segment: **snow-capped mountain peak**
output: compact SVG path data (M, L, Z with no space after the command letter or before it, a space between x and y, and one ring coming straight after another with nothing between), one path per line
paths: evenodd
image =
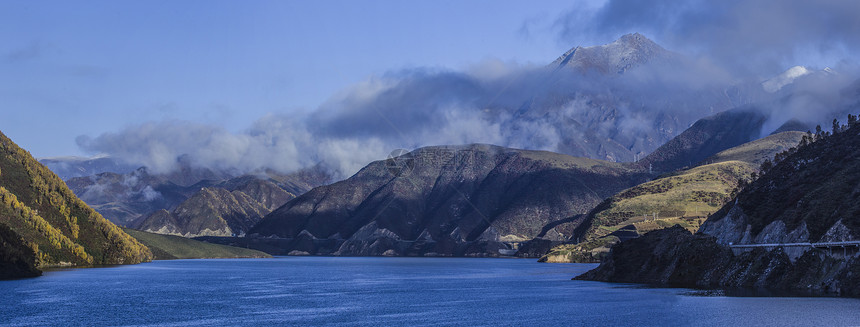
M597 46L581 47L576 47L568 51L552 63L551 67L558 69L565 67L582 71L592 70L607 74L616 73L621 74L634 67L657 60L664 60L675 56L673 54L639 33L625 34L612 43Z

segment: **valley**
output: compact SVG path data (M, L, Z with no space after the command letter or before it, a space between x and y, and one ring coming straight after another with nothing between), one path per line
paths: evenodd
M0 262L0 327L58 326L857 326L860 316L860 65L860 1L671 1L589 0L398 1L390 0L268 1L207 0L203 1L0 1Z

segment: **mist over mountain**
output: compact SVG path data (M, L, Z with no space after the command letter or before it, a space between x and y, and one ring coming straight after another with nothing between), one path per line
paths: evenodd
M89 176L106 172L122 174L130 172L139 167L128 164L126 164L119 160L104 156L97 156L90 158L71 156L65 157L40 158L39 162L46 166L63 180L67 180L71 178Z
M293 198L296 194L301 194L317 186L331 183L331 177L322 169L315 166L288 174L282 174L269 170L260 170L239 176L227 171L218 171L206 168L196 168L186 164L168 173L157 174L144 167L125 174L107 172L85 177L75 177L65 181L69 188L84 201L110 221L125 226L135 225L135 221L159 210L173 210L189 199L199 195L204 188L215 188L242 192L256 201L255 205L267 213L284 203L287 199L277 195L275 191L286 192ZM273 187L258 187L261 181Z
M169 172L180 166L180 162L211 169L249 171L266 167L286 172L320 164L340 178L348 177L369 162L381 158L394 149L446 144L486 143L515 148L553 151L575 156L622 162L642 158L701 118L728 109L753 103L771 103L790 94L805 94L788 101L787 105L759 108L764 112L778 112L768 126L770 132L794 117L814 125L825 116L822 112L796 109L812 106L826 108L830 93L838 92L849 80L850 74L804 75L780 82L780 89L762 86L763 79L738 79L721 67L667 50L640 34L628 34L607 45L573 48L546 67L489 62L464 71L433 69L407 69L370 78L335 95L314 111L295 115L270 115L261 118L245 131L235 133L218 126L178 121L150 122L94 137L82 136L76 141L86 152L107 154L126 162L145 166L157 173Z
M671 0L642 1L628 0L608 0L597 6L578 6L558 15L555 20L544 22L527 22L521 27L525 34L555 32L562 41L592 43L610 39L625 33L640 32L658 40L663 45L709 61L732 72L733 76L768 79L789 67L800 65L823 65L812 69L825 69L824 65L834 66L847 58L854 58L860 46L860 22L855 18L860 9L860 4L855 1L826 0L820 1L787 0L783 1L755 0L700 1L692 3L681 3Z

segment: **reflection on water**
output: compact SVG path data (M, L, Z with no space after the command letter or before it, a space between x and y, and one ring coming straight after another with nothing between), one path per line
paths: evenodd
M94 269L70 269L48 272L41 278L0 282L0 326L89 325L150 326L233 325L253 326L264 324L335 325L368 326L386 323L417 325L651 325L655 326L676 325L857 325L860 321L860 299L798 297L760 297L761 293L654 288L635 285L574 281L569 279L595 266L586 264L540 264L532 260L441 258L366 258L284 257L271 259L207 260L181 260Z

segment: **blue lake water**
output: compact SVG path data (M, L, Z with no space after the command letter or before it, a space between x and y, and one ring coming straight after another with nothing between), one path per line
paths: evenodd
M790 325L821 326L860 325L860 300L839 298L694 296L690 290L650 288L635 285L574 281L570 278L596 266L585 264L543 264L521 259L280 257L271 259L201 260L159 261L137 265L46 272L41 278L0 282L0 326L72 326L79 325L154 326L225 325L230 326L287 325L323 325L372 326L385 324L406 325L514 325L645 325L786 326Z

